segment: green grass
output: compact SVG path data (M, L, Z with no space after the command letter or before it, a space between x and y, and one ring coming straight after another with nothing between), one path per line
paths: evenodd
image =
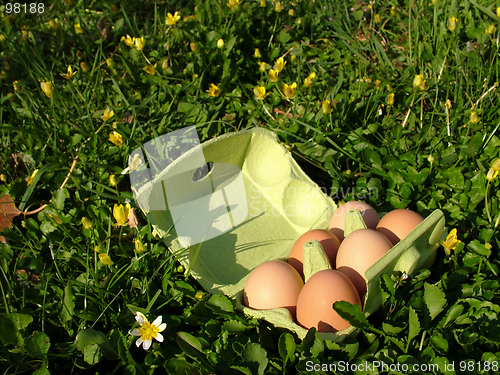
M306 363L367 362L440 364L455 362L455 371L463 370L463 359L477 362L471 373L493 373L477 361L500 361L499 300L499 179L485 179L498 154L500 117L499 88L499 1L392 1L376 3L326 0L283 2L283 10L277 14L271 2L243 1L233 12L223 0L193 1L65 1L45 1L44 13L8 15L3 7L0 22L0 175L0 196L8 193L21 211L34 213L14 217L12 229L2 233L10 242L0 245L0 366L5 374L93 373L258 374L306 373ZM116 227L112 212L114 204L134 203L128 176L121 174L133 149L158 136L194 124L202 141L229 132L255 126L274 130L312 180L330 191L349 192L334 199L352 200L362 191L373 191L367 201L380 212L405 207L426 215L438 208L444 211L448 228L456 228L463 243L448 257L442 247L433 266L404 280L397 274L382 278L383 307L366 322L352 321L362 331L339 344L321 341L313 330L303 342L267 323L245 318L227 298L208 295L184 271L159 238L153 238L147 218L136 208L138 228ZM148 351L136 347L130 334L138 310L152 320L160 314L167 326L164 343L155 342ZM275 84L268 79L268 72L280 55L288 62ZM146 38L142 52L120 40L127 35ZM283 83L298 82L296 96L288 101L283 97ZM165 24L166 13L180 11L181 19L172 28ZM106 266L98 259L97 246L111 257L113 264ZM264 85L269 96L258 101L252 89ZM421 73L426 81L424 91L414 87L414 78ZM41 89L40 82L54 82L50 99ZM113 130L123 136L120 147L108 141ZM222 94L212 98L206 91L214 82ZM302 83L312 71L317 75L310 89ZM145 252L135 252L134 242L138 238L145 244ZM77 73L69 79L61 78L70 64ZM321 109L323 100L331 101L331 113L324 114ZM108 106L114 115L105 122L101 117ZM448 28L451 16L458 19L454 33ZM92 221L90 230L82 227L82 216ZM156 64L155 74L148 74L143 67ZM60 22L57 31L48 24L55 18ZM111 174L120 179L117 186L110 185ZM260 61L267 62L266 73L259 71ZM223 49L216 48L218 38L225 41ZM82 34L75 33L76 23L81 24ZM395 104L386 103L392 92ZM36 170L32 183L25 181ZM255 47L263 57L254 57Z

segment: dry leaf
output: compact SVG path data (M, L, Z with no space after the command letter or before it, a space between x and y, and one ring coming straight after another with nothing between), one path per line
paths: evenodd
M12 220L19 215L21 211L17 209L12 198L8 194L4 194L4 195L0 197L0 233L6 228L12 228ZM4 237L0 235L0 242L7 243Z
M135 209L131 208L129 213L128 220L128 226L131 228L136 228L138 224L138 221L135 215L134 210Z

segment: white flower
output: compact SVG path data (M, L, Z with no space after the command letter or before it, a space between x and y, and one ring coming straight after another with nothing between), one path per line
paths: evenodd
M143 349L148 350L152 343L153 338L162 343L164 339L160 332L166 329L166 324L162 322L162 316L158 316L151 324L142 313L138 312L137 311L135 319L142 328L137 329L133 329L129 334L135 336L139 336L136 342L136 346L138 347L143 343Z

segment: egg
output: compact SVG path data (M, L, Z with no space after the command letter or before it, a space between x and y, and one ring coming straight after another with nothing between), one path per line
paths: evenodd
M346 275L352 281L362 299L366 291L366 285L365 272L386 253L392 248L391 242L383 235L376 230L368 229L359 229L354 231L347 236L341 244L338 251L336 260L337 270Z
M369 205L365 203L358 201L350 201L343 204L337 208L332 217L329 226L329 231L335 235L342 242L344 238L344 227L346 214L350 211L354 209L360 210L363 218L366 224L368 229L375 229L380 219L379 214Z
M333 303L340 301L346 301L352 304L358 304L361 311L361 301L354 285L346 276L338 271L329 269L320 271L316 273L308 279L299 295L297 303L297 322L302 326L307 329L314 327L320 332L332 332L341 331L350 327L349 323L340 317L340 316L332 307Z
M335 261L340 242L331 232L320 229L316 229L314 230L310 230L299 237L293 246L289 258L288 263L294 267L298 271L301 276L303 276L303 261L304 257L303 246L306 242L317 240L319 241L330 261L331 266L335 268Z
M250 274L247 280L244 288L243 299L244 305L250 308L258 310L263 310L284 307L288 309L294 318L295 317L297 300L304 283L300 275L292 266L285 262L280 260L272 260L263 263L255 268Z
M425 219L422 216L415 212L407 209L396 209L384 215L375 229L389 239L392 243L394 245L404 238L419 224Z

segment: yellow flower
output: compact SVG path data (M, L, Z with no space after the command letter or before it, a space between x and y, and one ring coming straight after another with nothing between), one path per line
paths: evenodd
M278 71L274 69L270 69L269 72L269 78L271 82L277 82L278 80L278 76L279 72Z
M414 88L422 90L422 91L425 90L426 86L426 80L425 80L423 75L420 74L415 76L413 83Z
M374 19L375 23L381 23L381 19L380 14L376 13L378 14L375 14Z
M297 57L296 55L291 55L291 61L292 63L296 61Z
M295 81L292 85L284 84L284 91L285 95L288 99L292 99L295 95L297 85Z
M91 229L93 225L92 221L85 217L82 217L81 222L84 228L87 230Z
M453 32L456 30L456 24L458 20L456 17L450 17L448 21L448 27L452 33Z
M192 42L194 43L190 43L190 47L193 52L196 52L198 48L197 47L196 43Z
M256 99L263 100L266 96L266 91L265 87L260 86L256 86L253 90L255 95L258 98Z
M138 154L135 154L133 158L131 159L129 155L129 170L134 171L138 170L142 162L142 160L140 159Z
M0 34L0 42L2 42L6 40L5 36L2 34Z
M7 76L7 72L3 71L1 71L0 74L0 78L5 79L6 79L8 75Z
M120 205L115 204L113 210L113 215L115 219L119 225L123 225L127 224L130 211L131 208L129 203L127 203L124 208L124 206L120 204Z
M495 33L496 29L496 26L494 24L490 24L486 30L485 31L486 33L490 35Z
M237 5L238 6L240 2L240 0L229 0L227 4L226 5L232 10L236 9Z
M492 164L490 169L486 177L487 180L490 181L494 180L498 175L500 171L500 159L495 159Z
M136 320L142 328L137 329L133 329L129 334L133 336L139 336L136 342L136 346L138 347L142 344L144 350L148 350L151 346L153 338L162 343L164 339L160 332L166 329L166 324L162 322L162 316L157 317L152 323L149 323L145 316L142 313L138 312L136 314Z
M106 61L106 65L109 67L113 67L114 63L113 59L111 58L107 58Z
M275 5L275 10L276 12L280 12L282 11L282 7L280 2L276 2Z
M217 42L217 48L222 49L224 46L224 41L223 39L219 39Z
M27 185L30 185L32 183L35 176L38 171L38 169L37 169L35 170L34 170L32 174L27 178L26 179Z
M81 68L83 72L88 72L90 70L90 66L84 61L83 60L80 64L80 68Z
M331 102L328 100L324 100L323 102L322 100L321 110L322 108L322 112L325 116L326 115L332 112L331 107Z
M109 136L109 141L110 141L114 144L119 147L121 147L123 140L121 134L115 131L113 131Z
M141 38L135 38L134 40L135 46L137 50L142 51L145 45L145 40L143 36L139 37Z
M111 259L107 253L99 253L98 257L102 264L108 266L106 265L111 265L113 263Z
M173 16L171 13L169 13L167 14L166 23L168 26L172 26L176 24L179 20L180 19L180 15L178 11L176 11Z
M66 74L60 73L60 74L63 78L68 79L72 78L76 73L76 72L77 71L73 72L71 65L68 65L67 72Z
M110 119L114 115L114 111L108 106L107 106L101 118L104 121L106 121Z
M446 108L451 109L452 107L452 103L450 99L447 99L445 103Z
M0 181L5 182L7 181L7 178L5 174L0 174Z
M262 72L265 72L266 71L267 63L265 62L260 62L259 70Z
M487 174L486 178L488 181L492 181L498 176L499 172L499 170L492 168L491 167Z
M282 56L275 61L274 69L277 70L278 73L282 71L284 68L286 64L286 62Z
M387 104L389 105L393 105L394 103L394 99L395 95L394 93L390 93L387 98Z
M395 16L396 14L396 6L392 6L390 12L392 16Z
M455 250L456 246L462 242L457 238L457 231L455 227L447 236L445 241L441 240L440 242L443 247L444 247L446 255L448 256L451 254L451 250Z
M390 84L387 84L386 87L389 92L393 91L393 89Z
M472 124L476 124L480 121L479 120L477 113L478 112L472 111L470 115L470 121Z
M260 0L260 7L265 7L266 5L266 0Z
M122 36L121 39L121 41L124 41L126 45L130 47L134 45L135 41L135 38L130 37L127 33L127 35L126 37Z
M215 84L211 83L211 87L207 90L206 91L208 94L209 95L213 97L216 97L220 95L221 91Z
M119 182L116 176L116 175L113 174L109 176L109 182L112 187L116 187L117 186Z
M21 91L21 87L18 85L18 81L16 79L13 83L14 91L18 92Z
M496 8L496 13L498 18L500 19L500 6Z
M140 238L136 238L134 239L135 251L138 253L143 253L145 251L145 247Z
M307 87L308 87L312 86L315 79L316 75L313 71L304 81L304 86Z
M145 66L143 69L145 72L151 75L155 74L156 70L157 63L156 62L154 66L150 65Z
M96 246L95 245L94 250L96 253L100 253L101 251L102 250L100 246Z
M81 27L80 23L78 23L74 25L74 29L76 34L80 34L83 33L83 29Z
M52 19L54 20L49 20L48 24L50 28L56 31L60 28L60 21L57 19Z
M201 300L204 296L204 293L202 291L198 291L195 296L195 297L197 300Z
M51 81L47 81L45 82L41 82L40 85L42 90L48 98L50 98L52 94L53 90L53 85Z
M434 156L431 154L430 154L427 159L428 159L428 160L432 165L435 160Z
M80 59L83 57L83 53L79 50L77 50L76 55L77 58Z
M260 58L261 56L261 54L259 48L255 48L254 56L257 58Z
M57 215L53 214L50 214L50 213L47 215L59 225L61 225L63 223L61 219L61 217L60 219Z

